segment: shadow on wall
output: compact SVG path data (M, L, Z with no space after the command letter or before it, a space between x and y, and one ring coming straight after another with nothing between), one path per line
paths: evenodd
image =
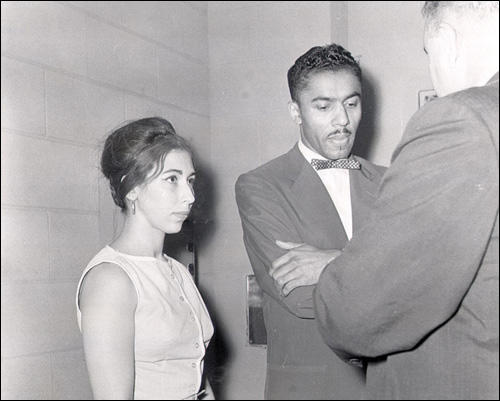
M190 217L180 233L166 236L165 242L169 255L174 256L182 251L188 242L193 241L196 249L194 256L202 252L203 248L208 245L216 227L214 218L216 197L214 175L208 164L201 162L195 155L197 176L195 183L195 190L196 200L193 206ZM226 378L226 366L231 354L228 341L223 331L221 322L216 309L214 300L209 299L210 291L204 291L197 279L196 281L200 292L210 314L215 331L206 354L204 371L210 382L215 395L216 399L226 399L224 390ZM196 259L195 264L198 269L198 263Z
M215 203L217 199L215 191L216 186L213 172L209 165L204 163L197 163L196 169L197 175L195 187L196 199L192 212L192 218L194 226L194 238L197 249L201 251L208 244L216 229L214 216L215 214ZM200 292L204 300L211 317L214 328L214 335L208 348L205 360L205 373L209 380L215 395L215 399L225 399L225 392L224 392L226 377L225 378L226 365L230 358L231 353L229 344L222 328L223 326L215 306L215 301L210 299L208 290L207 292L199 285Z
M355 143L353 149L353 154L358 155L369 160L372 152L375 137L378 133L378 120L377 115L378 111L377 94L377 88L373 76L367 71L363 71L362 117L356 136Z
M191 212L191 217L194 227L194 238L197 249L202 249L213 235L215 228L214 220L215 206L215 181L213 177L213 173L209 165L201 162L197 162L196 169L195 193L196 199Z
M231 359L231 352L227 338L224 332L221 328L222 326L212 302L205 291L201 288L199 288L211 317L215 332L207 351L205 359L205 366L204 370L213 390L216 399L227 399L225 394L226 380L226 370L228 361Z

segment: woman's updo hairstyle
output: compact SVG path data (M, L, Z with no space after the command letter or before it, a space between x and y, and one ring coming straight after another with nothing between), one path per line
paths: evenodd
M129 122L113 131L106 139L101 159L101 169L105 177L109 180L112 196L115 203L125 212L126 208L125 196L137 186L150 181L160 174L163 169L165 157L173 150L183 150L193 156L192 150L185 139L176 134L174 127L168 120L157 117L149 117Z

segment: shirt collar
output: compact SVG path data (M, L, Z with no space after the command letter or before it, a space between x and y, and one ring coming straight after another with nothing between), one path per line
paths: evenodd
M298 147L300 151L307 161L309 162L310 164L312 159L329 160L324 157L306 146L300 138L298 142Z
M487 85L492 84L496 82L498 82L499 78L499 74L498 72L494 74L487 83Z

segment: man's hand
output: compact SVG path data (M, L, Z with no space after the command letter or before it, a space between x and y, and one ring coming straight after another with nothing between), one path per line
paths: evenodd
M282 294L286 296L294 289L301 286L314 285L318 282L319 277L323 269L333 260L342 253L340 250L323 250L304 243L300 243L286 242L277 240L276 243L280 248L290 250L288 252L274 261L269 272L275 281L275 285Z

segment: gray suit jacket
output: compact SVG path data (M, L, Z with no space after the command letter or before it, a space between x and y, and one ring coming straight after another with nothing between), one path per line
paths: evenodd
M342 249L348 240L339 216L327 191L318 175L295 146L291 151L250 172L240 176L236 184L236 198L243 226L244 241L251 264L257 279L264 292L264 316L268 339L268 364L266 384L266 399L359 399L364 386L364 373L362 369L345 363L332 352L322 340L315 323L312 299L313 286L298 287L285 298L279 294L268 271L273 261L286 252L275 245L275 239L296 242L304 242L323 249ZM362 165L362 170L350 170L351 196L354 233L362 225L375 198L377 187L385 168L374 165L358 157Z
M499 399L499 341L498 176L499 98L498 74L485 86L461 91L433 101L416 113L409 123L402 139L393 156L393 162L382 180L379 196L368 224L356 233L342 254L323 271L314 295L318 323L325 341L341 356L353 355L372 358L367 369L367 383L371 398L382 399Z

